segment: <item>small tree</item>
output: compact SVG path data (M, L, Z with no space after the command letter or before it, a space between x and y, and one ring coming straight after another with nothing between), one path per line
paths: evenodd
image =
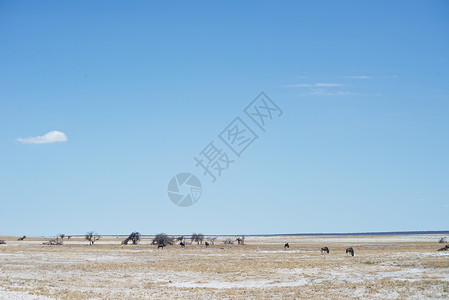
M58 234L58 237L62 239L60 240L63 240L65 236L65 234Z
M168 235L164 233L161 233L156 235L152 242L153 245L157 244L158 245L173 245L174 241L174 239L173 238L168 236Z
M446 237L443 237L439 239L439 243L446 243L447 241Z
M129 241L133 241L132 242L135 246L139 242L141 238L141 234L138 232L133 232L121 243L127 245Z
M238 243L238 245L244 245L245 237L246 236L243 236L239 237L236 239Z
M193 242L197 242L197 244L202 244L204 239L204 235L200 233L196 234L197 233L193 233L191 237L192 244Z
M102 237L95 232L91 231L92 232L87 232L85 236L85 239L89 241L90 245L94 245L95 242L101 238Z

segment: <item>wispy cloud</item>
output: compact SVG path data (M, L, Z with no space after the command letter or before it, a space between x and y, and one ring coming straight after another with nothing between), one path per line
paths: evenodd
M354 76L345 76L342 78L355 79L371 79L374 77L372 76L361 75L358 75Z
M15 140L23 144L43 144L59 142L65 142L67 141L67 137L64 132L56 131L52 131L47 133L42 136L31 137L25 138L19 138Z
M335 90L330 91L326 89L320 88L313 88L315 89L310 89L310 91L303 93L302 93L298 95L299 97L312 96L341 96L356 95L360 95L357 93L352 92L348 91L340 90L335 91Z
M343 84L335 83L316 83L310 84L306 83L303 83L299 84L287 85L287 87L339 87L343 86Z

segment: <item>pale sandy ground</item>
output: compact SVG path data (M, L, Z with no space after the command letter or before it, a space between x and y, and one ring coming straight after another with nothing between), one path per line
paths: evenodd
M449 252L436 252L444 245L437 243L439 236L431 235L412 236L298 237L248 237L245 245L222 246L222 238L218 238L215 245L207 249L201 245L189 245L184 249L178 245L168 246L162 251L149 244L149 240L143 240L141 244L122 246L117 238L102 239L95 246L89 246L80 238L73 238L62 246L42 246L43 238L28 238L24 241L17 241L17 237L0 237L6 240L7 245L0 245L0 299L148 299L152 298L229 299L378 299L449 299ZM355 250L355 257L347 257L344 250L351 245ZM329 246L331 253L324 257L318 250L323 246ZM287 250L282 249L285 242L289 242L291 247Z

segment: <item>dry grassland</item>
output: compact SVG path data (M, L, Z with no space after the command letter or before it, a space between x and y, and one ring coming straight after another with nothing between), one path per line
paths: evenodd
M120 245L120 239L113 238L103 239L92 247L80 238L73 238L61 246L42 246L43 238L27 238L24 242L11 237L0 237L6 241L7 245L0 245L0 299L147 299L151 298L224 299L340 299L449 299L449 252L436 252L442 245L437 243L438 236L422 236L346 237L248 237L245 245L219 245L222 240L218 239L215 245L206 248L201 245L187 245L185 249L175 244L160 251L147 240L138 245ZM355 257L347 257L344 250L350 246L355 249ZM323 257L319 250L323 246L329 247L331 253ZM284 250L282 245L289 241L290 249Z

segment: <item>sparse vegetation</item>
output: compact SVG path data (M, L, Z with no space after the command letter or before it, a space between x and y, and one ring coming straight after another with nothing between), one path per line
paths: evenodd
M191 237L191 242L194 243L192 242L197 242L197 244L202 244L204 239L204 235L200 233L196 234L198 233L193 233Z
M22 241L26 239L26 236L25 235L19 238L18 237L18 241Z
M234 241L230 238L228 238L224 240L223 243L225 245L233 245L234 243Z
M95 232L91 231L92 232L87 232L85 236L85 238L88 242L89 240L89 244L92 245L102 237Z
M7 243L3 240L0 240L0 244L5 244Z
M153 245L173 245L174 241L174 239L166 234L165 233L161 233L156 235L152 242Z
M446 237L442 237L439 239L439 243L443 243L443 244L447 242L447 241Z
M236 240L238 243L238 245L244 245L245 237L243 234L242 236L237 238Z
M51 239L46 242L41 243L44 245L63 245L63 243L62 238L61 240L59 236L58 237Z
M141 234L138 232L132 232L123 242L122 240L122 244L127 245L129 242L130 240L134 245L138 244L141 238Z
M35 243L36 238L0 246L0 264L2 271L0 275L0 298L29 299L23 293L60 299L130 299L151 298L170 299L175 298L200 299L343 299L347 298L374 299L408 299L412 296L421 299L437 298L445 299L449 297L449 284L446 280L449 267L448 256L441 252L435 253L437 239L422 239L418 242L398 241L394 243L387 237L384 242L368 237L359 244L352 242L365 237L310 238L296 237L253 238L245 240L245 246L237 246L236 236L229 236L236 246L211 246L205 251L205 239L202 247L192 247L185 249L178 245L170 247L169 251L157 250L158 246L144 246L132 251L125 251L118 246L123 239L102 236L101 247L81 247L74 242L69 244L65 238L63 246L43 246ZM346 246L357 245L358 255L355 259L348 259L345 255ZM325 243L332 251L323 258L318 251ZM283 251L282 245L288 242L301 251ZM3 238L8 244L18 238ZM19 292L8 298L7 291ZM78 241L83 240L82 236L71 239ZM146 274L144 278L134 274Z

